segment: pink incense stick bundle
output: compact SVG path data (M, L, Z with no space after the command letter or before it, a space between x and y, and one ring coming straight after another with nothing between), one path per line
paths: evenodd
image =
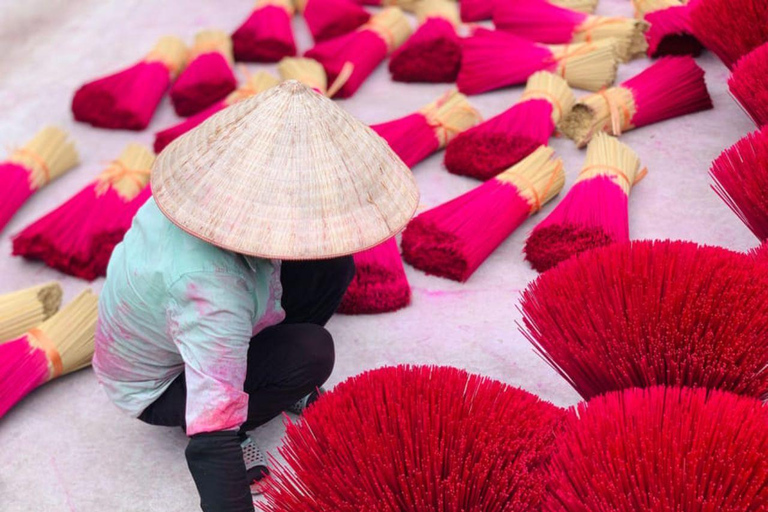
M85 84L76 91L72 103L72 111L76 120L102 128L117 129L142 130L147 127L161 99L170 86L173 79L182 70L186 60L187 52L185 45L179 38L171 36L163 36L153 49L141 62L116 73Z
M411 300L411 289L406 276L398 247L394 237L377 246L354 255L356 273L346 292L338 309L338 313L351 315L384 313L399 310L409 305Z
M306 52L305 56L316 60L322 64L326 71L329 81L339 83L337 96L341 98L351 97L379 64L384 61L387 55L399 47L411 35L411 28L408 20L398 7L388 7L371 17L370 21L354 32L316 44L313 48Z
M560 77L548 72L537 72L530 77L520 102L504 112L459 135L447 145L444 163L449 172L482 180L490 179L516 163L542 145L546 143L565 113L569 112L575 102L573 94L565 81Z
M542 512L703 512L707 511L734 512L760 511L768 508L768 452L765 448L768 438L768 410L759 401L723 392L710 392L700 389L653 387L609 394L581 404L569 414L564 433L556 438L554 453L548 466L547 494L542 508Z
M276 463L261 510L272 512L301 512L314 511L359 512L492 511L509 512L538 510L545 489L541 469L548 460L553 440L559 433L564 411L527 392L493 380L450 367L399 366L376 369L348 379L323 396L304 413L301 422L288 424L284 443L280 450L286 463Z
M726 150L713 162L710 174L715 182L713 189L760 241L768 241L768 126L762 130L748 135Z
M420 25L412 36L398 49L393 53L389 63L389 68L393 80L403 82L456 82L461 61L461 43L457 31L459 20L457 4L450 0L423 0L416 6Z
M600 132L589 145L584 166L576 182L556 207L541 223L536 226L526 241L524 249L525 257L537 271L543 272L576 254L593 248L629 240L628 201L631 187L644 177L646 170L640 170L640 160L633 150L616 139Z
M0 195L0 233L13 216L30 197L51 181L74 167L78 164L78 155L74 145L69 139L68 134L58 127L49 126L42 129L25 145L13 150L7 160L0 163L0 179L3 191Z
M147 186L154 155L149 149L137 144L128 144L118 159L109 165L96 180L63 204L26 228L13 238L13 255L40 260L49 266L71 275L90 280L105 275L107 263L114 247L119 243L130 226L133 216L150 196Z
M499 4L491 0L463 0L459 2L461 19L466 22L474 22L492 19L495 9ZM549 3L584 13L593 13L599 0L549 0Z
M550 71L564 78L571 86L592 91L598 91L614 82L619 61L618 52L618 44L614 38L568 45L546 45L534 42L500 31L494 31L477 27L469 38L462 39L462 61L457 80L458 89L466 94L477 94L505 87L522 84L536 71Z
M565 182L562 160L553 158L554 152L550 147L542 146L521 162L476 188L444 204L420 214L409 223L402 237L403 256L406 262L427 273L463 282L467 280L498 246L528 218L559 193Z
M240 62L276 62L287 56L296 55L296 46L291 24L291 19L294 13L293 0L257 0L256 5L249 17L232 35L233 50L235 59Z
M197 113L201 111L224 98L236 88L237 83L232 66L233 61L232 52L232 43L228 34L219 30L205 30L196 34L194 44L189 53L189 62L186 68L179 76L171 88L170 93L171 102L177 114L186 117Z
M768 295L768 276L749 255L716 247L703 247L691 242L665 241L640 241L619 243L582 253L546 272L528 286L521 299L525 335L543 358L586 400L610 391L658 385L700 387L725 390L765 400L768 396L768 312L764 309Z
M371 16L367 11L351 0L297 0L297 6L302 14L312 36L315 41L322 41L334 38L351 32L367 22Z
M690 19L690 9L688 5L680 4L646 14L645 19L650 25L650 29L645 33L648 44L648 56L653 57L668 55L686 55L699 56L704 48L694 35Z
M579 100L562 124L563 133L575 141L578 147L584 147L596 133L604 131L619 137L623 132L647 125L713 108L712 101L707 89L703 71L689 55L684 57L665 57L632 78L615 87L588 96Z
M768 124L768 42L762 45L743 57L738 61L728 82L729 88L732 94L759 128Z
M167 145L177 138L200 124L214 114L235 103L259 93L279 83L277 79L265 71L260 71L251 76L247 76L246 80L242 85L232 92L223 100L192 116L177 124L155 133L154 147L154 151L159 154Z
M496 3L493 14L493 20L496 28L533 41L552 44L559 44L583 42L612 38L617 39L620 59L626 61L643 54L647 48L644 33L649 26L644 21L631 18L596 16L554 5L545 0L515 0Z
M707 48L713 52L731 69L741 57L745 55L757 47L768 41L768 3L764 0L694 0L690 2L692 27L695 35Z
M371 128L380 136L385 139L393 150L407 166L412 167L448 144L457 136L481 121L481 115L470 104L466 97L455 90L451 90L433 102L427 105L417 112L388 122L372 125Z

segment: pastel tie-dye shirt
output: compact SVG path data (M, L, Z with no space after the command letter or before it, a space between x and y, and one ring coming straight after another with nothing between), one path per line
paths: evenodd
M171 382L184 370L187 389L186 423L188 435L204 432L237 429L247 418L248 395L243 391L250 338L265 327L281 322L285 315L281 307L280 262L244 256L218 248L184 232L167 219L151 198L138 212L123 242L116 247L108 266L107 277L100 299L93 366L100 382L113 402L129 415L136 417L162 394Z

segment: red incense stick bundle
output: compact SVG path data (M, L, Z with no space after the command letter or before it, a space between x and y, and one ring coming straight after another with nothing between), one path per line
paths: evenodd
M630 147L603 133L599 133L588 146L585 163L576 182L563 199L543 221L536 226L526 241L524 249L525 257L537 271L543 272L576 254L596 247L629 240L628 201L631 187L645 176L645 169L640 170L640 159Z
M388 7L371 17L370 21L354 32L316 44L313 48L306 52L305 56L316 60L322 64L326 71L329 81L342 83L338 88L337 95L342 98L351 97L379 64L384 61L387 55L399 47L411 35L411 28L408 20L400 9L395 7Z
M102 128L117 129L142 130L147 127L161 99L171 84L172 79L183 69L187 54L185 45L179 38L171 36L163 36L150 53L139 63L113 74L85 84L76 91L72 103L72 111L76 120Z
M476 188L444 204L420 214L409 223L402 237L403 256L406 262L427 273L459 281L466 281L499 245L531 215L559 193L565 182L562 160L553 158L554 152L550 147L542 146L521 162Z
M276 62L287 56L296 55L296 46L291 24L291 19L294 13L293 0L257 0L255 7L248 18L232 35L233 50L235 59L241 62Z
M194 44L189 53L188 64L170 89L170 98L175 111L180 116L190 116L201 111L224 98L236 88L237 82L232 67L232 43L228 34L219 30L204 30L196 34Z
M569 112L575 102L572 91L562 78L547 72L537 72L530 77L520 102L504 112L459 135L447 145L444 163L449 172L482 180L487 180L513 165L542 145L546 143L565 113Z
M367 22L371 16L367 11L351 0L297 0L297 7L302 14L313 38L316 42L331 39L351 32Z
M710 392L700 389L654 387L646 390L637 389L607 395L579 405L569 416L564 434L556 439L555 450L548 467L548 492L541 509L545 512L653 512L758 511L768 509L768 452L765 448L768 436L768 410L759 401L722 392Z
M614 390L657 385L700 387L725 390L762 399L768 398L768 321L765 306L768 295L768 279L749 255L715 247L703 247L691 242L663 241L641 241L615 244L579 254L542 275L527 287L521 302L526 336L540 355L586 399Z
M457 80L458 89L466 94L476 94L523 83L536 71L550 71L564 78L571 86L592 91L596 91L614 83L619 60L617 44L614 39L608 39L569 45L546 45L530 41L504 32L477 28L470 37L465 38L462 42L462 61Z
M97 317L97 296L87 289L79 295L69 304L39 326L31 329L25 334L17 339L0 344L0 419L18 402L36 388L56 378L89 366L93 354L95 328Z
M451 90L417 112L391 121L370 126L376 133L387 141L392 149L408 166L412 167L448 144L457 136L481 121L481 114L472 107L466 97L455 90Z
M768 41L768 3L764 0L694 0L690 2L692 27L695 35L705 46L712 51L730 68L734 66L738 59L764 43Z
M722 153L712 164L710 174L715 182L713 189L760 241L768 240L768 126L761 131L750 134Z
M225 99L192 116L177 124L155 133L154 147L154 151L159 154L164 148L174 140L197 126L214 114L237 102L255 95L279 83L277 79L265 71L260 71L251 76L248 76L243 84L234 91L229 94Z
M768 240L759 246L753 249L748 254L753 257L756 261L764 263L768 263Z
M504 2L498 2L494 8L493 19L496 28L533 41L552 44L559 44L583 42L612 38L616 38L620 60L625 61L643 54L647 48L644 33L649 26L644 21L631 18L596 16L554 5L545 0L516 0Z
M762 45L743 57L738 61L728 82L729 88L734 97L748 114L758 127L768 125L768 42Z
M548 459L552 444L564 416L563 411L527 392L493 380L450 367L418 367L401 366L376 369L351 378L324 395L304 413L301 423L288 424L284 445L279 449L286 462L276 464L262 510L274 512L305 512L309 510L342 512L493 511L505 512L537 510L545 489L541 469Z
M13 238L13 254L30 259L37 259L65 273L90 280L105 275L108 261L114 246L119 243L130 226L134 214L149 197L149 192L142 194L149 181L150 169L155 157L149 149L137 144L128 144L117 160L106 168L97 179L66 202L26 228Z
M423 0L418 4L417 11L420 25L412 36L398 49L393 53L389 63L389 69L393 80L403 82L456 82L461 61L461 45L457 30L459 20L457 4L450 0Z
M78 155L74 145L69 139L67 132L57 127L49 126L42 129L25 145L12 151L6 161L0 163L0 179L3 191L0 196L0 233L13 216L30 197L51 181L74 167L78 164Z
M645 33L648 44L648 56L653 57L668 55L686 55L699 56L704 48L694 35L690 19L690 6L681 4L645 14L645 19L650 25L650 29Z
M617 136L626 131L665 120L713 108L712 101L707 89L703 71L689 55L685 57L665 57L634 77L617 86L586 97L578 101L564 121L562 128L564 133L576 142L578 147L584 147L597 132L604 131Z

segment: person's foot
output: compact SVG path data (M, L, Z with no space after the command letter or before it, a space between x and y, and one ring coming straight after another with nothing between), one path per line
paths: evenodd
M324 388L320 387L298 401L295 404L288 408L288 412L298 415L300 415L325 392Z
M265 490L267 478L269 471L265 454L250 436L246 435L244 440L241 443L246 470L247 478L253 494L260 494Z

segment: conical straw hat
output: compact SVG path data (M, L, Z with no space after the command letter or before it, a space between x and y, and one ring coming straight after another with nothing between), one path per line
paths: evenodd
M411 172L380 137L333 102L296 81L287 81L261 94L227 108L170 144L157 158L152 172L151 187L158 207L174 223L186 232L220 247L243 254L275 259L321 259L351 254L374 246L398 233L411 218L418 204L418 190Z

